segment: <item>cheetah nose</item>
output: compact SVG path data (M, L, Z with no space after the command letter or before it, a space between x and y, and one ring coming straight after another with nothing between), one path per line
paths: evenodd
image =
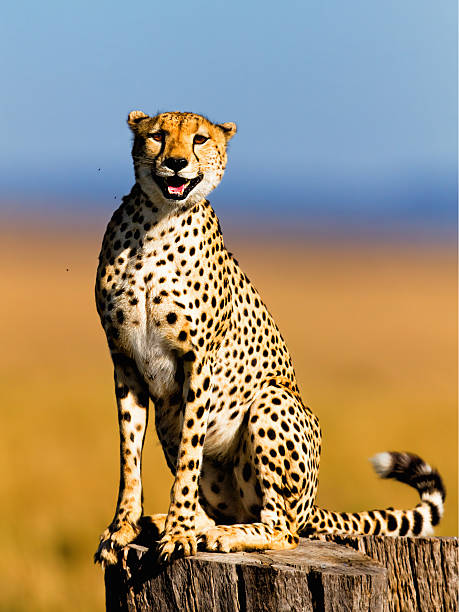
M177 172L184 168L188 165L188 161L184 158L170 157L164 160L163 165L164 165L174 171Z

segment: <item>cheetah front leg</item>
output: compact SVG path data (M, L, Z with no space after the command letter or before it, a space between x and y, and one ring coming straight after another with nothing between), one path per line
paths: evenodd
M156 541L160 539L165 530L167 514L156 514L154 515L143 515L139 521L139 525L142 535L142 537L145 533L148 539ZM195 526L198 534L216 524L206 513L198 501L195 516Z
M175 553L180 553L186 556L195 554L197 550L197 528L202 529L215 524L200 509L198 501L198 483L203 454L203 448L205 439L210 401L210 369L204 358L191 362L187 362L185 368L184 402L183 423L176 467L175 480L171 490L171 501L165 525L165 529L158 546L158 552L159 560L165 562Z
M117 399L120 440L120 475L119 492L115 515L112 522L102 535L98 549L95 555L95 560L103 565L116 563L119 550L134 540L139 532L138 522L142 513L141 457L148 415L148 406L149 400L148 389L135 364L132 360L119 355L113 355L115 374L115 391Z

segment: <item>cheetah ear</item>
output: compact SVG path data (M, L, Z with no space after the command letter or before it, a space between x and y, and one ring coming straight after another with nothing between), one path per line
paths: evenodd
M141 111L137 110L134 111L131 111L128 116L127 122L131 129L135 132L139 123L143 120L148 118L150 117Z
M236 124L232 122L227 122L225 123L217 125L223 130L225 138L227 142L236 134L237 128Z

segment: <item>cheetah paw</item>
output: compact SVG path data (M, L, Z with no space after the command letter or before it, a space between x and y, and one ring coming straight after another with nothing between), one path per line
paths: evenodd
M119 558L119 552L136 538L139 532L139 528L135 525L129 522L125 522L114 532L112 527L107 528L101 536L99 546L94 556L95 563L100 563L104 569L108 565L113 565L117 563Z
M210 528L206 530L198 536L198 546L199 550L204 550L210 552L231 552L238 549L236 544L234 535L230 533L225 533L217 527L215 528Z
M181 532L179 533L164 534L158 544L158 559L160 563L166 563L176 557L181 556L185 557L188 556L195 555L197 551L197 541L194 533L189 533Z

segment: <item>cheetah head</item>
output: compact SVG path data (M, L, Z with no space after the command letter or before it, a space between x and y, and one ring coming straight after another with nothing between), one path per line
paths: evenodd
M128 124L135 135L132 152L136 178L145 193L155 202L165 202L172 204L178 202L182 205L192 205L204 199L221 181L227 161L226 151L228 142L236 132L235 123L214 124L204 117L193 113L167 112L151 117L140 111L132 111L128 117Z

